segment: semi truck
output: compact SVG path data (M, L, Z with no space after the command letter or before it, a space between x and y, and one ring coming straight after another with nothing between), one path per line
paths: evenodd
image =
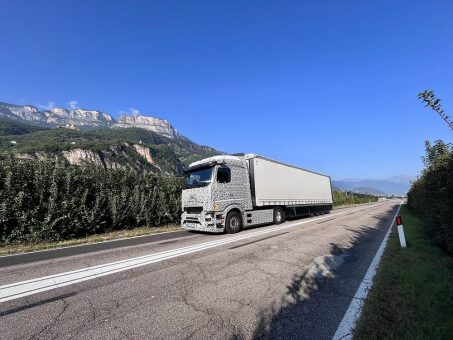
M181 224L183 229L219 233L235 233L246 227L269 224L281 224L288 218L292 218L329 213L333 206L331 183L330 177L311 171L253 154L235 154L214 156L190 164L186 174L186 185L182 192L182 207Z

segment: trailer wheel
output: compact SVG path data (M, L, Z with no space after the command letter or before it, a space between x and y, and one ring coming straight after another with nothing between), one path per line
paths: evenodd
M282 208L274 208L273 216L273 220L274 224L280 224L284 222L285 220L285 218L284 213Z
M238 212L234 211L231 211L227 216L226 218L225 225L226 232L230 234L239 232L242 228L242 221L241 216Z

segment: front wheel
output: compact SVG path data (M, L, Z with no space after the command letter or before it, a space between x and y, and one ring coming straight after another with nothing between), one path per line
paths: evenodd
M241 216L238 212L234 211L228 213L225 223L225 226L226 232L230 234L239 232L242 228L242 221Z
M280 224L284 222L285 220L284 213L282 208L275 208L274 211L273 218L274 224Z

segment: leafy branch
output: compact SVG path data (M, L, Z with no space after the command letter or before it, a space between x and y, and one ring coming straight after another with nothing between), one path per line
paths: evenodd
M451 130L453 130L453 121L451 121L449 116L445 113L440 103L442 101L438 98L437 98L432 90L427 90L423 91L418 94L418 99L425 103L425 107L429 107L435 111L448 125Z

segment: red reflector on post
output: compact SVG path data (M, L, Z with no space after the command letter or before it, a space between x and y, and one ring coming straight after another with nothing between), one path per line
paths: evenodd
M402 221L402 217L401 216L397 216L396 219L397 226L398 225L402 225L403 224Z

